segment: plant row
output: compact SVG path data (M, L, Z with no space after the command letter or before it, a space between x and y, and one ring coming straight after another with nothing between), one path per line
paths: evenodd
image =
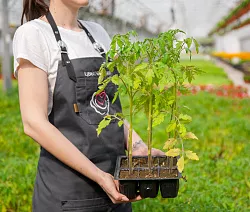
M244 15L249 11L250 11L250 0L243 0L240 4L233 9L232 9L230 13L217 23L215 27L213 28L209 34L210 36L215 33L218 33L220 30L224 29L232 23L234 22Z

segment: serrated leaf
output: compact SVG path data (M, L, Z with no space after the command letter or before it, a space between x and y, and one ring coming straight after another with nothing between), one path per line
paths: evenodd
M166 156L176 157L176 156L180 155L181 150L178 148L173 148L175 149L170 149L167 153L166 151Z
M104 79L104 78L106 75L106 70L104 66L102 66L99 72L100 74L98 80L98 84L101 84Z
M166 129L167 132L171 132L175 130L176 128L176 122L172 122L174 123L170 123Z
M170 99L167 103L170 107L175 101L173 98L171 101Z
M182 120L190 122L192 121L192 117L187 115L180 114L179 117L180 120Z
M109 62L107 65L108 70L112 72L114 71L115 63L116 62Z
M138 89L141 83L141 81L139 77L138 75L134 80L133 84L134 82L134 89Z
M171 148L176 144L177 140L174 138L169 138L165 143L164 147L163 148L163 149L167 149Z
M178 127L179 128L179 132L181 135L181 137L185 137L186 133L186 128L183 124L179 124Z
M164 114L160 113L162 114L160 114L155 117L154 117L152 126L154 127L160 124L164 121L164 116L165 118Z
M117 90L112 101L112 103L113 105L116 100L119 94L119 92Z
M140 70L143 70L147 68L148 64L146 63L142 63L138 65L137 65L134 70L136 72Z
M191 139L198 140L198 139L195 134L191 132L187 132L184 138L187 139Z
M105 117L99 124L97 129L96 129L98 137L99 136L103 129L107 127L110 123L111 122L111 118L107 118Z
M196 39L193 39L195 46L197 55L199 52L199 46L200 46Z
M146 77L148 84L151 84L152 82L152 78L153 80L154 73L152 69L149 69L146 75Z
M117 74L113 76L112 77L111 81L116 85L119 85L119 78Z
M180 173L182 173L182 172L184 169L184 158L182 155L178 160L177 164L177 168Z
M186 40L185 38L185 43L187 44L188 48L190 48L192 43L192 39L191 38L187 38Z
M193 152L193 151L187 150L189 151L185 151L186 156L190 159L193 160L199 160L199 158L196 153Z

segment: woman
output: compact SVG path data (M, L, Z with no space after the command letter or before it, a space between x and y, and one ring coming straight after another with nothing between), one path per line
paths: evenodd
M112 83L101 95L94 95L97 88L97 74L101 64L105 61L105 53L109 47L110 39L106 31L96 23L76 20L79 8L87 5L89 0L51 0L48 5L42 0L24 0L24 6L22 21L25 15L27 22L17 29L13 42L13 48L15 63L15 75L18 79L20 107L25 134L33 138L41 147L40 155L33 197L33 211L38 212L80 211L131 211L131 201L141 200L140 195L135 200L130 200L119 192L118 182L114 180L113 175L117 156L125 154L128 132L127 127L120 128L114 122L97 137L96 132L97 125L104 115L121 111L119 98L115 103L111 104L116 88ZM134 131L133 136L134 155L147 154L147 147ZM154 154L161 154L160 150L154 150Z

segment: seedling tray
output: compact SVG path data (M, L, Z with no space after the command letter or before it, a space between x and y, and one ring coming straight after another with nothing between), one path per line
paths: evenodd
M120 192L127 196L129 199L133 199L139 194L144 198L150 197L151 198L155 198L158 194L159 187L163 198L173 198L178 195L179 185L179 180L182 176L177 169L177 157L157 156L152 156L152 162L151 173L149 170L147 163L147 156L133 156L132 160L133 164L133 171L132 175L129 175L129 170L127 162L127 156L118 156L117 160L114 178L120 182Z

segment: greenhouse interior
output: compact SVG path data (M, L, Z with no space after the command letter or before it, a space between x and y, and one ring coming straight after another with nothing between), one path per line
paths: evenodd
M97 124L91 125L98 132L91 141L100 143L88 146L86 152L82 143L80 148L83 154L98 145L103 145L102 135L113 127L107 125L118 123L112 130L125 126L129 121L129 133L124 151L127 158L125 168L121 165L120 172L126 170L129 174L125 178L134 180L135 172L141 178L141 168L147 173L144 181L136 181L135 195L137 199L131 198L127 203L132 202L132 209L126 210L109 208L97 210L86 207L80 197L70 201L61 201L61 209L55 210L48 207L47 212L68 211L106 211L163 212L245 212L250 211L250 47L250 0L80 0L22 1L8 0L0 0L0 158L0 212L43 212L34 208L34 189L42 156L42 138L40 143L39 137L46 137L45 132L37 125L29 135L25 131L25 107L32 103L22 92L26 89L30 90L27 94L35 100L42 83L35 84L24 80L25 70L20 64L20 58L16 56L16 49L19 44L14 39L21 30L37 20L27 20L27 15L22 25L21 20L25 2L34 2L34 7L43 4L52 9L51 5L75 5L85 2L77 11L79 21L88 26L96 26L91 32L105 54L105 61L97 72L84 72L85 77L93 76L97 80L95 93L87 99L74 105L71 110L65 101L71 101L71 94L67 100L59 99L63 88L59 85L65 74L58 76L53 72L47 75L49 81L56 76L55 93L48 93L53 96L45 102L59 100L61 104L52 108L53 116L57 114L54 109L58 109L65 116L75 115L74 120L81 119L82 127L89 123L83 117L92 111L102 117ZM56 43L54 48L48 45L52 50L41 54L51 55L53 50L58 52L58 60L64 57L63 47L73 55L72 47L84 41L91 43L87 31L83 39L72 41L72 46ZM133 160L140 154L133 151L136 144L132 132L138 134L143 142L147 151L142 155L148 163L145 169L140 158L138 164ZM73 129L74 122L58 124L63 135L69 139L71 135L65 128ZM85 95L83 90L76 91L83 85L75 85L72 80L65 87L65 96L70 89ZM109 83L115 84L117 90L112 100L106 93ZM52 183L50 189L45 186L52 199L56 199L65 194L54 192ZM114 176L118 186L116 192L122 192L124 180L110 172ZM121 102L121 112L113 113L113 105L117 99ZM159 168L176 175L164 180ZM49 169L56 182L62 180L56 170ZM70 29L57 25L63 41L65 31ZM152 194L151 180L157 182L156 195ZM102 29L102 36L97 37L95 29ZM140 190L143 184L147 186L148 191L144 193ZM158 175L152 172L151 165L157 167ZM89 78L77 77L77 84ZM16 74L19 64L19 74L23 71L19 81ZM62 65L61 71L68 71L68 65ZM109 107L105 113L102 108L104 103ZM78 176L82 174L75 170L70 173ZM167 190L167 196L163 195L163 185ZM103 56L95 46L90 52L96 51ZM48 36L44 27L41 35ZM31 62L33 68L40 69L37 65ZM76 94L76 102L82 98ZM157 154L161 154L156 165ZM108 40L108 45L101 41ZM33 8L31 3L27 8ZM36 37L37 43L41 37ZM61 166L67 166L60 161ZM84 49L88 45L82 44ZM114 201L109 199L111 205ZM75 184L75 190L79 190ZM71 184L67 181L65 185Z

